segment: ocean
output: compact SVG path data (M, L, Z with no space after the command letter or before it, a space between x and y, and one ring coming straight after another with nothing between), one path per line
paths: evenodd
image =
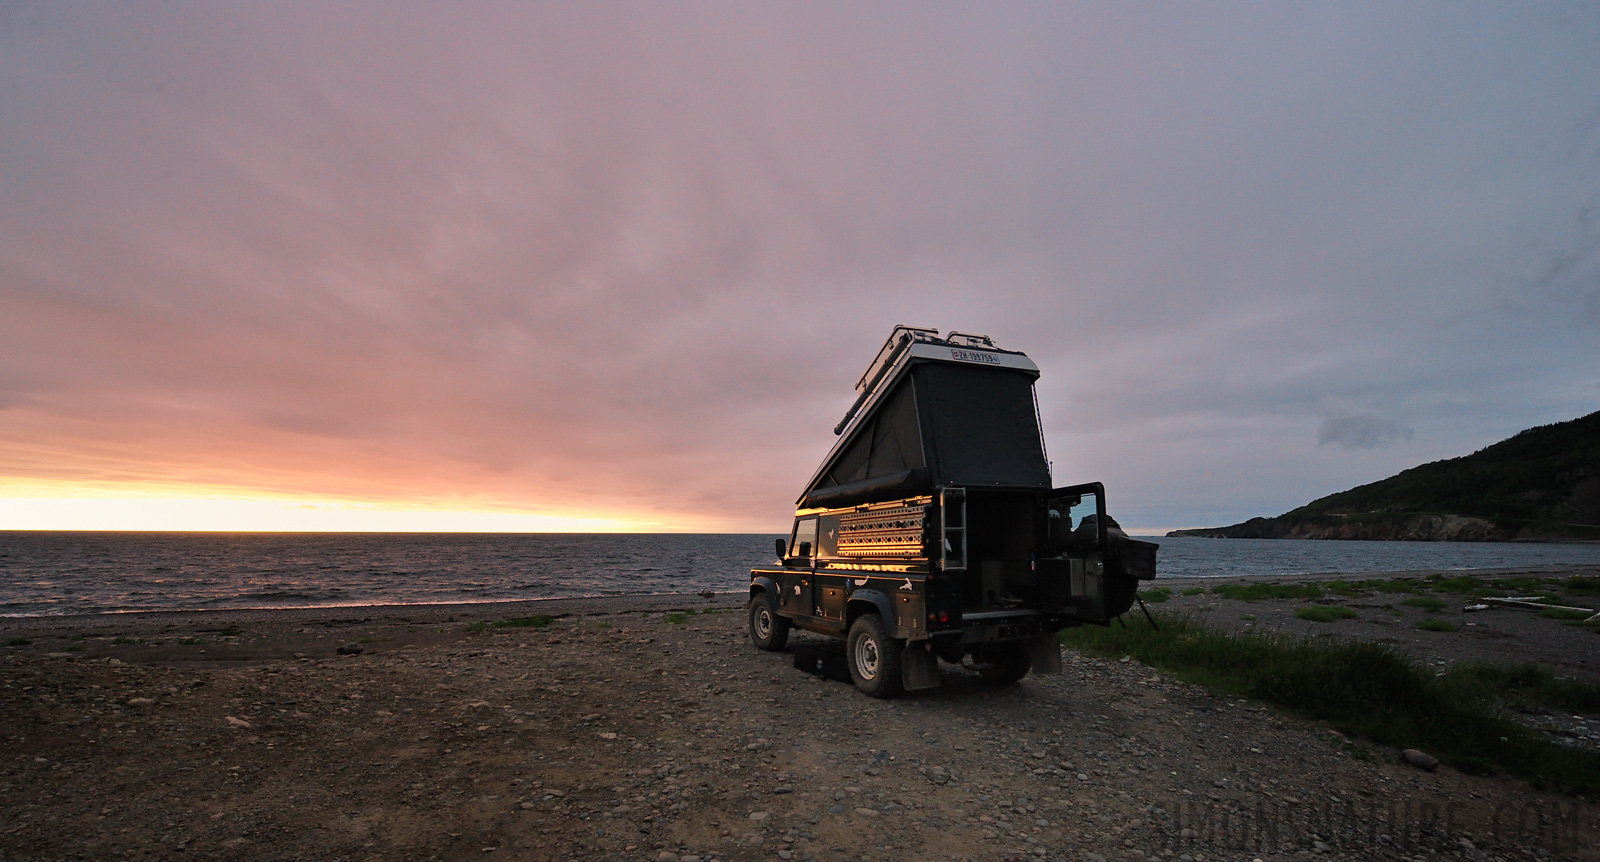
M0 531L0 617L144 611L458 603L568 597L743 590L751 567L771 562L774 536L747 534L532 534L164 533ZM1600 544L1409 543L1159 538L1158 575L1168 577L1268 576L1307 573L1332 575L1427 570L1467 570L1525 567L1600 566Z

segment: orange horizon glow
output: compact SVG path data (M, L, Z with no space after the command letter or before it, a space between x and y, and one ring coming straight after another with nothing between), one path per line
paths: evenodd
M705 526L591 512L543 512L461 505L434 505L206 490L140 487L75 489L61 486L8 487L0 484L0 530L216 532L575 533L662 532L705 531Z

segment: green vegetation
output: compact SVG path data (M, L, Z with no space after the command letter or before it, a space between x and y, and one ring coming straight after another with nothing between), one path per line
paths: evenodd
M488 627L488 623L484 622L474 622L465 626L465 631L469 633L475 633L484 631Z
M1425 618L1417 623L1417 628L1425 631L1440 632L1455 632L1459 630L1459 626L1452 622L1447 621L1434 618Z
M1488 589L1488 585L1480 578L1468 575L1448 577L1433 575L1428 578L1431 589L1435 591L1463 595L1480 595Z
M1160 603L1168 601L1172 595L1172 591L1170 588L1160 587L1141 591L1138 595L1147 602L1154 603Z
M1406 599L1399 603L1406 606L1421 608L1428 611L1437 611L1443 609L1447 604L1444 600L1429 596L1419 596Z
M1191 588L1186 588L1181 591L1181 595L1186 596L1195 596L1202 595L1206 592L1204 588L1200 587L1189 587Z
M1549 669L1533 663L1509 664L1494 664L1475 662L1458 664L1447 673L1445 681L1456 695L1500 708L1527 712L1546 707L1570 712L1600 712L1600 683L1586 682L1555 676Z
M1254 621L1257 619L1256 616L1249 614L1241 614L1239 618L1242 621Z
M1315 583L1291 584L1261 583L1251 584L1224 584L1212 588L1210 592L1225 598L1241 600L1277 599L1315 599L1323 596L1322 587Z
M1554 745L1536 731L1499 716L1509 706L1541 705L1573 711L1600 709L1600 686L1557 678L1540 668L1524 666L1457 665L1441 675L1385 645L1254 632L1232 633L1209 628L1188 616L1160 613L1158 631L1137 617L1126 628L1083 626L1062 632L1064 644L1094 654L1120 657L1128 654L1148 665L1230 696L1256 698L1312 719L1327 721L1341 732L1387 746L1419 748L1466 772L1506 772L1545 787L1590 795L1600 793L1600 754Z
M188 646L199 645L203 645L207 642L205 640L197 637L181 637L177 640L179 644Z
M1547 608L1538 612L1539 617L1564 621L1581 621L1593 616L1593 612L1587 611L1562 608Z
M13 637L7 640L6 645L16 647L31 645L32 641L24 637Z
M1561 589L1566 593L1574 595L1600 596L1600 577L1574 576L1561 581Z
M138 645L142 643L141 639L122 636L118 636L112 640L113 645Z
M696 614L692 608L682 612L672 612L667 614L667 622L674 624L682 624L688 617Z
M526 617L499 620L492 623L493 627L498 628L543 628L549 625L553 618L548 615L535 615Z
M1398 579L1380 579L1368 580L1361 582L1363 586L1377 592L1390 593L1414 593L1427 591L1426 583L1417 579L1407 578Z
M1328 623L1338 620L1356 618L1357 614L1354 610L1344 607L1319 605L1299 608L1295 612L1295 616L1300 619L1322 623Z

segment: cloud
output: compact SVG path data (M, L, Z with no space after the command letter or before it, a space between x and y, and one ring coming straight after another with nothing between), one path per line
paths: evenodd
M192 485L353 500L389 500L638 518L682 526L773 530L827 447L863 366L896 322L988 333L1039 361L1046 434L1061 480L1106 478L1126 523L1220 523L1242 509L1280 511L1326 493L1593 409L1600 345L1578 320L1596 297L1592 188L1600 27L1525 12L1443 7L1141 10L1137 7L714 7L486 5L465 17L448 5L399 5L377 23L365 8L171 3L89 11L53 4L8 7L0 43L0 481ZM1327 451L1307 457L1304 442L1320 421Z
M1341 414L1325 418L1318 430L1319 446L1334 443L1346 449L1370 449L1392 441L1409 440L1414 436L1414 430L1395 421L1364 414Z

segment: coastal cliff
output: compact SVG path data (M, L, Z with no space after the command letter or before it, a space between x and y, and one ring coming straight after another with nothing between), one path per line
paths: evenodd
M1204 537L1439 541L1600 540L1600 411L1568 422L1533 428L1467 456L1420 465L1383 480L1327 496L1276 517L1253 519L1226 527L1172 531L1167 535Z

